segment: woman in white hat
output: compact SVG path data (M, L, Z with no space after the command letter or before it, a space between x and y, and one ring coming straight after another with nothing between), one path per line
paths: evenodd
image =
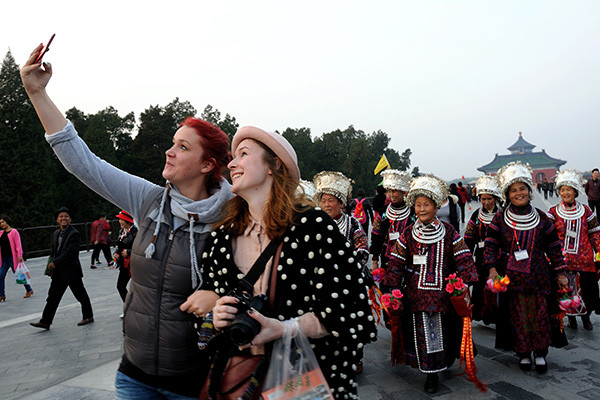
M381 172L383 179L382 185L387 190L387 197L391 200L383 214L376 216L374 222L371 234L371 241L370 252L373 256L373 269L378 268L380 258L384 268L387 264L387 254L390 247L399 237L400 233L415 220L414 210L410 207L406 205L405 197L409 190L412 177L410 173L398 170L391 169Z
M494 217L488 228L484 251L485 264L489 269L489 278L494 278L499 274L509 276L510 284L501 301L510 316L510 335L506 338L497 331L496 347L513 348L520 359L519 366L524 371L532 370L532 355L536 370L540 373L546 373L548 366L545 359L550 345L561 346L565 343L552 343L551 314L556 311L557 301L556 295L557 285L566 286L567 280L564 274L565 267L559 239L553 224L546 213L533 207L530 203L533 185L530 167L519 162L513 162L500 169L497 174L503 199L506 207ZM567 341L563 334L562 340Z
M426 374L425 389L426 393L436 393L439 379L437 373L448 368L459 355L460 345L460 327L462 323L455 311L446 288L449 275L455 273L465 284L477 281L477 275L472 256L461 237L451 225L438 219L436 213L448 197L448 190L445 182L431 174L415 178L406 197L407 205L413 206L418 220L402 232L399 238L390 248L390 258L384 281L389 286L399 288L404 280L406 287L403 299L403 311L412 314L412 325L402 327L404 339L394 336L393 341L404 340L405 362L419 369Z
M569 287L577 294L582 296L585 307L580 314L585 330L593 330L589 315L599 306L599 294L594 261L595 252L600 251L600 227L598 223L596 214L587 206L576 200L579 194L583 192L583 186L585 182L581 173L576 170L569 169L559 172L555 180L557 191L563 201L549 209L549 216L553 221L562 245L562 249L567 268L565 274L569 281ZM574 329L578 328L575 315L568 315L569 326Z
M490 323L493 317L488 313L482 314L484 307L484 290L489 273L487 268L484 263L483 250L488 227L499 208L501 200L501 191L496 178L489 176L481 176L476 183L476 191L482 206L475 210L467 224L464 235L465 242L474 256L479 280L473 286L472 300L473 308L473 320L482 320L486 323Z
M233 160L229 165L232 181L232 190L237 196L228 202L224 217L216 226L204 256L204 271L208 278L204 289L212 290L221 296L213 310L214 326L219 330L230 329L233 318L241 318L231 292L245 286L247 295L267 299L275 290L273 308L268 307L270 318L253 309L246 313L259 323L260 332L255 337L246 337L236 343L241 346L240 354L264 354L266 344L282 337L285 325L299 324L299 328L308 336L325 377L336 399L357 398L355 371L359 349L376 338L376 332L367 293L368 287L354 249L340 232L336 224L325 212L304 206L297 191L300 175L295 151L283 136L253 127L242 127L234 136L232 144ZM264 269L252 286L245 278L262 252L273 247L272 243L280 248L269 257ZM272 266L275 257L279 257L277 264ZM270 284L274 276L275 285ZM237 345L232 351L237 352Z

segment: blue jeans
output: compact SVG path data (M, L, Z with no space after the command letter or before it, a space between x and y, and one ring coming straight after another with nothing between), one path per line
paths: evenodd
M150 386L136 380L120 372L117 372L115 383L116 390L115 397L116 400L197 400L197 397L189 397L177 394L161 389Z
M2 264L0 268L0 297L5 297L5 278L7 274L8 270L13 268L13 260L11 255L7 257L2 257ZM25 288L28 292L32 290L31 286L25 283Z

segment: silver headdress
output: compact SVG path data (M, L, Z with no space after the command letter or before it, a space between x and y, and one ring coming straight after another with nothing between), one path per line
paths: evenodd
M511 185L517 182L523 182L530 188L530 199L534 198L532 193L534 186L532 178L532 170L529 164L522 164L519 160L508 164L499 169L497 173L498 181L501 189L502 199L505 203L509 201L506 195L508 190Z
M501 190L497 178L487 175L486 175L479 178L475 184L476 190L477 195L486 194L492 195L499 199L502 197Z
M339 199L345 207L347 200L351 195L353 181L339 172L323 171L317 174L312 178L315 186L315 193L314 195L315 201L319 202L321 197L324 193L332 195Z
M567 186L571 187L576 190L577 194L584 192L585 181L580 171L573 169L568 169L559 172L555 178L556 190L559 191L562 186Z
M439 209L446 200L449 194L446 182L439 178L433 175L423 175L413 179L410 185L410 189L406 197L406 203L409 207L414 205L415 200L419 196L424 196L430 198L435 202L437 208Z
M300 186L304 191L304 193L305 197L312 200L314 198L315 192L315 186L313 182L307 180L301 179L300 180L300 184L298 189L298 193L300 190Z
M382 184L385 189L398 190L405 192L408 192L410 188L410 184L412 180L412 175L408 172L398 170L394 169L388 169L381 172L383 178L383 182Z

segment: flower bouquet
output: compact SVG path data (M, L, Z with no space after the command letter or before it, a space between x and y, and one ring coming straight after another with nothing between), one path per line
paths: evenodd
M503 277L501 276L496 276L495 278L491 278L487 280L487 284L486 286L491 292L496 293L504 292L507 290L507 286L510 284L510 280L507 275Z
M558 290L559 296L558 300L559 304L559 308L567 314L576 315L581 315L582 311L585 307L581 298L579 295L573 295L571 290L567 288L562 288Z
M390 328L392 335L392 340L391 359L392 365L398 365L404 363L404 352L403 341L404 341L402 329L402 318L401 314L402 310L402 305L401 300L403 295L399 289L393 289L390 293L386 293L381 296L382 304L388 315L389 316Z
M448 282L446 286L446 291L450 294L450 298L456 311L459 316L464 317L471 317L471 300L469 290L460 277L456 277L456 273L450 275L444 279Z
M372 271L373 280L376 282L381 282L383 279L385 275L385 269L383 268L377 268Z
M381 299L383 307L390 313L389 310L396 311L401 310L402 305L400 301L403 295L399 289L393 289L391 293L382 294Z

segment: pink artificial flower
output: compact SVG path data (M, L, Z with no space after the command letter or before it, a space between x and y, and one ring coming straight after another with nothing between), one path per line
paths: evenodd
M400 307L400 302L396 299L394 299L391 304L393 310L398 310Z
M389 307L391 303L391 298L390 294L389 294L385 293L387 294L382 295L381 300L383 304L385 307Z
M394 289L392 290L392 294L395 298L399 299L403 297L403 295L399 289Z
M456 273L452 273L454 274L450 274L447 278L444 278L447 280L451 280L452 278L452 280L456 279Z
M453 293L454 289L454 285L452 283L448 283L446 287L446 291L451 294Z
M464 289L465 285L461 277L457 278L455 284L454 282L454 287L458 290Z

